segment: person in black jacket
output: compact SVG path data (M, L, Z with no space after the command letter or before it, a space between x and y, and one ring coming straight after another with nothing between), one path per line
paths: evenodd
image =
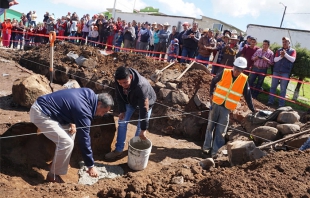
M124 148L126 137L128 121L129 121L132 115L137 108L139 109L139 119L135 136L140 136L141 139L146 139L146 131L148 127L149 120L152 110L152 108L156 100L156 95L154 90L150 84L147 79L140 75L135 69L124 67L118 67L115 73L116 89L116 96L118 104L119 112L118 131L117 136L116 149L113 151L105 155L105 158L109 160L113 160L121 155Z
M198 41L199 41L201 36L199 31L198 28L198 23L194 22L192 28L187 30L182 36L183 42L182 52L182 56L181 63L188 62L190 61L185 59L182 57L189 58L193 58L195 57L195 53L198 47Z

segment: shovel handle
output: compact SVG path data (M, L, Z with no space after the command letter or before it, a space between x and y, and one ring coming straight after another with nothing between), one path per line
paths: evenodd
M178 80L190 69L195 62L194 60L183 72L176 80Z
M55 31L51 31L49 32L49 36L50 46L53 47L54 46L54 42L56 39L56 32Z
M168 66L167 66L160 70L161 72L173 65L175 62L170 63Z
M303 134L308 133L310 132L310 128L309 130L307 130L294 134L291 136L284 138L281 139L264 145L257 147L260 149L273 145L277 143L282 142L295 137Z

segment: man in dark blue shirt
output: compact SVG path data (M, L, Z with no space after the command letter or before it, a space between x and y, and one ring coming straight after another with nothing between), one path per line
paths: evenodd
M94 165L94 161L91 147L90 132L91 120L96 116L102 116L107 113L114 104L112 97L108 93L103 93L96 95L91 89L85 88L79 88L77 89L67 89L59 91L39 97L32 106L30 110L30 119L46 137L53 141L56 145L56 149L50 172L47 174L47 181L52 182L62 183L64 182L59 175L63 175L67 173L71 155L74 145L75 133L77 136L80 148L85 164L88 168L88 172L90 176L95 177L99 176Z

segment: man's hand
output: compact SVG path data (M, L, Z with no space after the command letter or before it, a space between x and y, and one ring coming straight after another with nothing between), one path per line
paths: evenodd
M283 49L280 53L281 57L284 57L286 53L285 49L284 51Z
M141 130L141 131L139 135L139 136L142 140L146 140L147 139L146 136L146 130Z
M74 124L70 124L69 133L72 135L76 133L76 125Z
M88 169L87 173L92 177L98 177L98 173L95 167L92 167Z
M18 5L19 4L16 0L12 0L14 1L9 2L9 6Z
M123 120L125 116L125 113L120 113L119 116L119 120Z

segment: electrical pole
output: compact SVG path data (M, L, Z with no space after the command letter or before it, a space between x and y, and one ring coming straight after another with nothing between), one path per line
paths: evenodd
M114 5L112 13L113 18L115 21L115 12L116 0L114 0Z
M282 18L280 26L281 29L282 25L286 11L287 6L286 6L282 3L280 1L280 5L281 4L285 7Z

